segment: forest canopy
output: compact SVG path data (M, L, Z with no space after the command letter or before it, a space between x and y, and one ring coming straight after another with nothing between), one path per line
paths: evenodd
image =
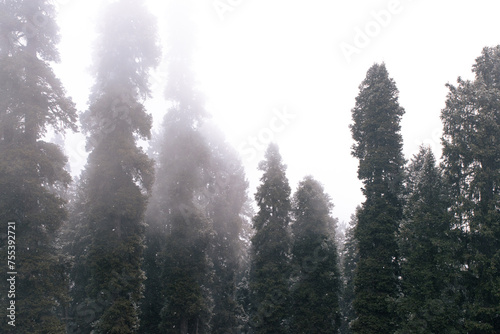
M441 158L424 144L413 157L404 157L401 123L406 114L395 79L390 74L391 63L375 63L368 68L351 108L351 155L358 160L357 174L364 198L345 227L335 216L335 204L321 181L306 173L296 186L290 183L286 155L274 141L266 147L262 160L253 167L260 177L255 193L251 193L241 149L233 147L211 117L204 92L199 88L194 64L197 29L192 1L171 1L161 25L143 0L119 0L107 3L99 21L93 52L92 83L86 111L79 111L52 68L60 59L56 5L49 0L2 0L0 4L0 249L6 262L0 286L0 308L6 312L0 325L1 333L221 333L500 333L500 46L485 47L472 65L473 78L446 84L447 94L440 115L443 129ZM80 175L72 178L65 152L64 134L79 131L86 137L87 161ZM152 98L152 72L159 66L165 67L163 117L159 131L153 129L154 114L147 102ZM329 167L328 148L345 142L312 143L325 150L325 169ZM269 127L290 121L290 114L277 112ZM169 30L162 49L161 29Z

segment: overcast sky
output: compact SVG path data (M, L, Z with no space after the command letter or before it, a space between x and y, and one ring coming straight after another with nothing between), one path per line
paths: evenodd
M441 132L440 112L444 105L447 91L445 83L455 83L458 76L472 79L471 67L483 48L500 44L500 3L495 0L484 1L366 0L351 1L317 0L198 0L198 44L195 67L200 86L207 98L207 108L232 145L240 151L251 187L250 194L252 198L260 176L257 166L270 139L277 142L288 169L288 176L293 190L303 176L312 175L324 185L335 206L333 215L346 223L363 198L357 178L357 161L349 155L352 142L349 126L358 88L369 67L377 62L385 62L390 75L395 81L400 93L400 104L406 111L402 123L405 156L409 160L422 143L430 145L438 158L441 154L440 136ZM56 72L81 111L85 110L92 80L89 70L96 17L104 0L59 0L59 19L62 41L59 46L63 63L56 66ZM154 98L146 104L155 119L155 128L159 127L167 107L162 94L165 76L161 67L153 75ZM73 175L78 175L86 160L83 136L68 136L66 151L69 156ZM167 10L166 1L150 0L148 4L159 19L160 34L165 28L163 17Z

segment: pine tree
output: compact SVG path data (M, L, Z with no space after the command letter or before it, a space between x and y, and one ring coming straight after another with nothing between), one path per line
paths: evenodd
M404 112L398 101L398 91L394 82L389 76L384 64L375 64L368 71L365 79L360 86L360 92L356 99L356 103L352 113L354 123L350 126L355 143L352 148L352 155L359 159L358 177L364 184L363 193L366 198L358 215L358 224L355 231L355 236L358 242L359 258L355 280L355 296L354 305L357 317L352 326L355 333L393 333L397 327L394 306L394 300L398 293L397 243L395 235L402 212L400 196L401 192L402 167L404 163L402 152L402 140L400 132L400 120Z
M292 303L290 333L337 333L340 326L339 291L340 283L340 274L338 264L337 248L335 242L335 230L336 220L330 216L333 205L321 185L311 177L306 177L299 185L293 199L293 212L294 220L292 226L293 244L291 253L293 273L291 277L291 297Z
M242 270L242 258L247 250L246 244L241 241L244 231L244 224L246 223L245 206L248 200L247 193L248 184L245 179L245 173L236 151L227 145L223 137L215 127L205 125L203 129L210 151L210 157L208 169L209 181L204 191L203 195L207 217L211 220L213 231L210 240L210 246L208 251L213 267L213 277L210 288L214 306L211 322L211 333L218 333L222 334L235 333L243 325L241 319L244 312L236 297L238 280Z
M84 130L88 136L87 146L90 152L86 169L83 174L85 187L85 227L90 243L82 248L85 252L80 264L88 278L85 288L86 300L75 300L76 323L81 324L80 331L87 332L90 324L96 333L135 333L139 325L138 304L142 296L144 276L141 266L143 252L144 226L143 218L149 193L152 186L154 175L153 163L137 144L137 139L149 139L152 119L141 102L151 94L148 87L148 71L158 63L159 51L156 41L156 31L155 20L141 1L121 0L108 5L103 15L99 29L100 35L97 43L95 69L96 80L89 103L90 107L81 117Z
M289 258L290 254L290 237L289 226L291 209L290 198L291 190L285 174L286 167L283 163L277 145L271 144L266 151L265 158L259 165L259 170L263 171L263 175L255 196L259 210L253 220L253 225L255 233L252 239L252 259L250 277L250 288L252 309L249 321L254 333L288 333L288 327L287 323L290 299L288 285L290 270Z
M236 299L236 286L243 249L240 239L243 221L242 214L247 198L246 193L247 185L242 167L236 154L218 134L218 130L204 122L201 128L185 129L180 142L166 135L175 133L174 127L166 129L165 143L171 143L169 154L162 150L156 191L149 212L150 222L149 245L161 258L148 266L147 273L152 272L155 279L147 283L147 295L156 299L155 305L146 305L149 329L143 328L144 332L158 330L158 321L154 316L155 312L162 315L161 330L176 333L182 330L217 333L235 333L241 325L241 307ZM179 194L180 189L169 191L173 184L165 184L166 179L179 182L179 187L187 186L198 177L192 188L192 195L177 203L169 194ZM197 167L192 162L196 160L182 160L180 153L173 153L177 150L195 152L187 159L198 159L200 153L207 156ZM201 151L192 146L184 146L186 136L198 138ZM170 213L175 211L172 207L173 203L179 208L184 221L173 221ZM184 234L172 235L174 228L183 230ZM152 296L160 289L164 291L161 298ZM193 175L184 178L182 173L187 172L191 168ZM182 284L190 286L188 290L174 288ZM163 162L168 163L169 169L163 169ZM186 116L179 117L189 117L189 109L185 109ZM178 315L180 310L185 310L185 315ZM153 272L160 269L160 275ZM174 258L169 253L176 254ZM197 216L199 220L195 226ZM178 276L178 283L174 283Z
M404 212L404 219L401 225L399 234L402 281L402 296L398 302L400 312L402 320L400 333L460 333L463 326L460 322L461 314L459 308L458 280L459 264L455 251L457 247L458 240L451 227L451 217L447 210L449 203L449 198L441 171L437 168L435 159L430 148L421 147L419 152L412 160L407 170L407 177L405 193L406 197Z
M357 213L352 215L346 234L343 251L341 254L342 280L341 292L341 300L340 302L342 317L340 332L346 334L351 334L351 323L356 317L353 304L355 298L354 285L354 280L357 264L359 260L357 241L354 235L354 233L357 223ZM357 207L356 212L360 211L360 207Z
M196 82L192 67L194 35L194 24L190 16L191 6L189 1L174 1L170 3L168 21L169 26L167 64L168 80L166 90L166 97L171 105L164 119L162 129L155 148L158 153L157 166L157 177L148 211L148 254L148 263L147 274L150 278L146 283L146 293L149 297L154 294L162 294L152 303L142 305L147 318L142 333L148 330L164 333L207 333L210 329L211 311L213 303L209 287L211 283L212 267L208 252L213 229L212 222L206 211L206 187L213 182L209 172L210 158L210 148L200 129L203 125L206 117L202 95L196 90Z
M15 223L9 229L9 237L2 240L0 247L2 254L15 251L15 258L11 257L10 272L15 272L15 296L7 297L10 286L6 286L8 275L2 274L0 305L4 312L15 300L15 327L8 325L9 318L4 313L0 328L3 333L64 333L65 329L62 317L68 300L67 289L67 261L61 256L55 244L61 226L67 216L65 201L61 195L72 180L65 168L67 160L60 147L43 139L49 129L62 134L68 129L76 131L76 112L74 104L66 95L61 83L55 76L50 64L60 60L56 46L59 40L54 8L50 1L35 0L13 1L0 1L0 199L0 219L3 233L7 233L7 222Z
M70 292L71 302L68 309L67 326L67 333L84 333L92 331L91 323L96 320L97 315L103 308L104 299L94 300L87 299L86 288L91 277L89 267L86 266L86 260L88 252L92 239L92 233L88 225L87 217L91 213L89 203L91 203L87 189L85 171L83 171L81 176L75 179L69 192L68 208L69 210L69 219L62 228L61 239L61 244L63 253L72 259L72 265L69 271L70 285L71 285Z
M202 118L194 115L190 112L199 112L201 105L197 105L195 101L182 98L189 93L183 92L166 116L163 125L164 134L158 160L157 178L148 216L149 236L156 234L163 236L158 241L156 255L158 259L155 265L160 268L161 287L149 285L149 289L162 293L161 309L150 309L150 317L156 311L161 317L160 325L161 332L172 333L187 333L197 330L201 332L210 322L210 297L206 288L210 273L210 265L207 253L212 227L203 207L198 201L208 181L205 173L209 160L209 150L204 139L196 125L202 122ZM182 76L173 78L183 85ZM148 240L155 242L153 238Z
M455 225L463 232L464 268L464 278L467 282L467 320L466 327L469 333L500 333L500 212L499 208L500 192L500 46L484 48L481 56L477 58L473 69L475 81L458 80L458 86L448 85L449 91L445 107L441 115L444 127L443 140L443 155L447 180L451 187L455 204L450 207L455 217Z
M152 228L151 223L151 219L148 211L146 220L148 224L146 228L146 236L145 240L146 248L144 252L144 257L142 267L145 273L146 278L144 282L144 297L140 304L141 317L139 333L160 333L158 326L160 321L159 316L164 300L164 295L161 290L162 285L161 270L159 263L159 259L164 245L165 234L160 232L160 228Z
M162 331L176 333L182 330L217 333L235 333L242 325L243 309L237 300L236 291L245 244L241 242L247 198L246 192L247 184L242 166L236 154L227 144L215 128L201 119L199 128L184 129L181 134L176 131L177 126L167 127L159 159L158 180L148 213L149 231L148 235L146 295L149 299L143 303L145 325L140 331L147 333L158 331L158 325ZM182 186L184 192L187 186L192 186L192 196L182 196L183 201L176 202ZM185 145L186 137L197 138L199 146ZM180 209L181 221L173 221L176 206ZM190 117L188 107L179 119ZM173 234L174 229L182 230L183 234ZM187 156L179 152L194 152ZM179 310L185 310L185 315L180 314ZM195 160L204 155L204 160ZM168 184L168 179L176 184ZM168 115L175 113L171 109ZM184 289L175 287L183 285Z

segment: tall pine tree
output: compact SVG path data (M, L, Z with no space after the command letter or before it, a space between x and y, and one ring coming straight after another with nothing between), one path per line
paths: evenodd
M368 70L367 75L361 85L352 114L354 123L350 127L355 143L352 148L352 155L359 159L358 178L363 181L363 193L366 198L358 214L358 222L355 232L355 236L358 242L359 258L355 279L355 290L356 296L354 302L357 317L352 326L355 333L393 333L397 327L394 300L398 294L398 281L397 244L395 236L402 213L402 208L400 196L404 161L402 153L402 138L400 132L400 120L405 110L398 104L398 91L394 82L389 76L385 64L375 64Z
M292 226L293 245L291 254L292 258L291 262L293 270L291 278L291 300L292 306L290 328L290 333L337 333L340 327L339 293L340 289L340 274L335 236L336 220L330 216L333 205L320 183L310 177L306 177L300 184L293 198L293 212L294 220Z
M55 246L56 236L67 215L61 195L72 179L65 169L67 159L59 146L45 141L44 137L50 128L62 134L66 129L76 130L76 112L73 102L67 97L61 83L54 74L49 63L60 61L56 45L59 40L54 7L50 1L34 0L0 1L0 198L0 219L3 233L7 233L7 222L13 222L9 229L9 241L15 236L15 245L7 243L7 237L1 242L0 249L3 255L9 251L12 266L9 271L15 272L15 296L6 297L9 289L4 271L1 281L2 294L0 298L3 313L0 330L5 333L65 333L65 327L61 319L62 309L68 303L66 266ZM6 309L15 301L15 319L6 318ZM14 319L15 327L6 324Z
M444 127L443 136L443 153L446 177L450 185L455 203L451 209L455 217L455 225L464 232L464 277L467 281L467 329L469 333L496 333L500 331L500 175L500 46L484 48L481 56L477 58L473 68L475 75L475 81L458 80L458 86L448 85L449 91L445 107L441 115Z
M81 117L84 130L88 136L87 146L90 152L84 176L85 206L85 221L89 244L82 248L85 252L77 268L86 268L82 271L87 277L85 300L75 300L75 312L77 331L88 332L90 325L95 333L135 333L139 325L138 304L142 296L144 276L141 266L144 244L144 212L154 176L153 163L137 144L137 139L149 139L152 119L141 102L150 95L148 84L148 71L158 63L159 51L156 40L156 29L154 17L150 14L142 1L122 0L109 4L103 14L100 26L95 57L95 82L90 99L90 108Z
M271 334L288 333L289 292L288 283L290 272L290 233L289 228L291 209L290 197L291 191L285 172L287 167L283 164L277 145L271 144L266 151L265 158L259 165L259 169L264 172L261 178L261 184L258 188L255 197L259 210L253 220L253 225L255 233L252 239L252 259L250 277L251 308L250 325L255 333L263 334L267 333Z
M248 216L245 212L245 207L248 202L247 189L248 185L246 181L243 167L235 150L228 146L220 132L213 126L206 125L203 129L210 151L210 158L207 171L209 175L208 182L203 194L207 216L210 220L213 228L208 251L213 267L213 277L210 287L214 305L211 323L211 333L218 334L237 333L238 329L243 325L241 319L244 312L236 297L238 280L241 274L243 257L248 250L245 243L241 241L244 231L244 224L247 224Z
M236 299L236 291L238 274L241 270L241 260L246 249L240 239L245 221L244 207L247 202L247 184L242 166L234 150L229 147L216 128L203 122L202 128L185 129L180 142L165 133L164 144L160 154L158 176L155 192L148 213L148 243L146 295L153 300L145 300L143 307L146 319L145 326L141 331L149 333L157 331L159 324L162 331L177 333L180 329L179 323L188 331L219 333L236 333L241 326L242 310ZM168 194L179 194L179 190L169 191L175 185L165 183L169 180L179 182L179 186L187 186L198 177L189 201L176 202ZM184 135L199 138L202 152L194 147L182 145L186 139ZM173 204L180 208L183 221L172 221ZM181 153L173 153L176 148L186 153L188 149L195 153L186 160L180 159ZM179 274L177 285L186 284L190 285L190 290L175 289L174 282ZM197 166L191 163L201 152L207 156ZM187 178L179 171L186 172L190 167L193 174ZM178 318L179 310L187 309L184 318ZM174 228L184 230L184 234L172 234ZM199 217L199 223L194 225L193 212ZM169 154L165 156L167 143L171 143ZM175 134L174 128L167 128L168 133ZM163 162L168 163L169 169L164 168ZM168 304L176 299L178 304ZM163 321L159 321L161 313ZM190 315L191 310L197 310Z
M400 333L460 333L463 326L461 322L463 315L458 307L460 300L458 281L459 265L456 252L458 241L457 234L452 231L451 218L448 209L450 199L441 171L436 165L436 161L430 148L421 147L419 153L415 155L407 169L405 196L404 218L401 225L399 236L402 280L402 294L398 302L399 309L402 320Z
M171 105L164 119L162 129L155 148L158 155L157 162L157 179L148 212L148 244L146 294L154 298L150 304L148 300L143 306L145 314L145 325L141 332L178 333L209 333L213 303L209 287L211 283L212 267L209 255L209 246L213 231L212 221L207 214L207 188L214 180L209 173L211 157L210 148L201 130L206 118L203 98L196 88L195 76L192 69L194 42L194 23L191 17L192 6L190 1L170 1L168 17L168 51L166 55L168 77L166 96ZM160 298L153 296L160 293Z
M355 298L354 283L355 272L359 259L357 241L354 235L354 233L357 223L357 212L361 209L357 206L356 213L352 215L349 225L346 231L344 245L341 255L342 279L340 304L342 316L340 332L346 334L351 334L351 323L356 317L353 304Z

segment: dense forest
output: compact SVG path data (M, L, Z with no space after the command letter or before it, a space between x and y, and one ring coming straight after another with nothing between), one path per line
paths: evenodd
M257 167L262 178L252 198L239 152L231 146L209 116L193 68L195 24L190 15L190 1L173 1L167 20L170 31L166 53L168 81L165 85L165 115L160 132L152 133L152 117L144 102L151 97L150 73L163 59L155 19L141 0L119 0L109 3L99 22L92 69L93 81L87 110L79 113L51 66L60 60L57 46L59 39L55 7L50 0L1 0L0 9L0 252L3 260L0 299L1 333L180 333L254 333L258 334L301 333L500 333L500 46L485 47L471 68L476 78L446 85L449 91L440 116L443 124L442 157L436 157L426 145L408 161L404 156L400 122L406 112L399 102L399 91L384 62L369 67L351 111L352 156L359 160L358 173L365 199L353 214L347 230L342 230L332 212L334 204L320 181L307 174L293 190L278 145L270 144ZM49 133L63 134L68 131L82 131L87 137L88 162L78 178L72 179L62 144L47 139Z

